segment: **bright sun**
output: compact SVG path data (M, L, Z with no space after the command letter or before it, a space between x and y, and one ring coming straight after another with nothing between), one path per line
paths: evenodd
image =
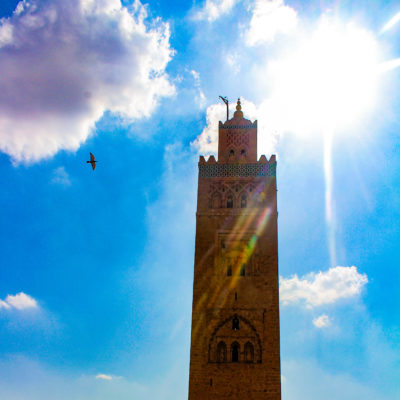
M270 77L272 84L272 96L276 105L285 120L288 129L303 134L336 130L356 122L362 114L371 109L376 98L376 88L378 68L378 46L374 34L352 24L345 25L324 17L315 31L301 36L295 49L270 65Z

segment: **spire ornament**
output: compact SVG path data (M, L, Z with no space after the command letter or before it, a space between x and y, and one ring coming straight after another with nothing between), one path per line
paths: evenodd
M243 112L241 111L242 109L241 105L240 98L238 98L235 114L234 112L234 118L243 118Z

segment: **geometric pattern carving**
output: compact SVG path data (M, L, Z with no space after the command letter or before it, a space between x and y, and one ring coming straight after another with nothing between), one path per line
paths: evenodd
M213 180L210 184L208 192L209 208L213 209L228 208L248 208L263 207L265 204L265 198L266 198L264 182L259 183L255 181L249 183L248 181L242 180L238 180L230 182L228 181L222 182ZM229 200L232 205L228 206L228 200Z
M220 127L220 129L253 129L257 128L257 124L239 125L225 125L221 124Z
M224 177L247 177L276 176L276 163L270 164L244 164L199 164L199 178Z
M227 135L227 145L229 146L233 146L237 147L242 146L248 146L249 144L249 134L247 133L243 133L239 134L235 132L228 132Z

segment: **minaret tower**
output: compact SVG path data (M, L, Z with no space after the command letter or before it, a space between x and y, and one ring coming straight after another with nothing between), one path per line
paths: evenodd
M278 251L277 232L276 156L272 155L269 162L263 154L257 162L257 120L253 123L243 117L239 99L234 117L224 123L219 122L218 162L212 155L207 161L200 155L199 168L194 275L189 390L189 400L281 400L279 323Z

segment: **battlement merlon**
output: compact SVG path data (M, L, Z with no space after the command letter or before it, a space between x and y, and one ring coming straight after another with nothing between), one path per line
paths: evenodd
M208 159L206 161L205 156L201 155L199 157L199 165L206 164L223 164L218 161L217 162L214 155L210 155ZM272 154L269 160L267 159L265 155L261 155L259 161L258 159L257 164L276 164L276 155Z

